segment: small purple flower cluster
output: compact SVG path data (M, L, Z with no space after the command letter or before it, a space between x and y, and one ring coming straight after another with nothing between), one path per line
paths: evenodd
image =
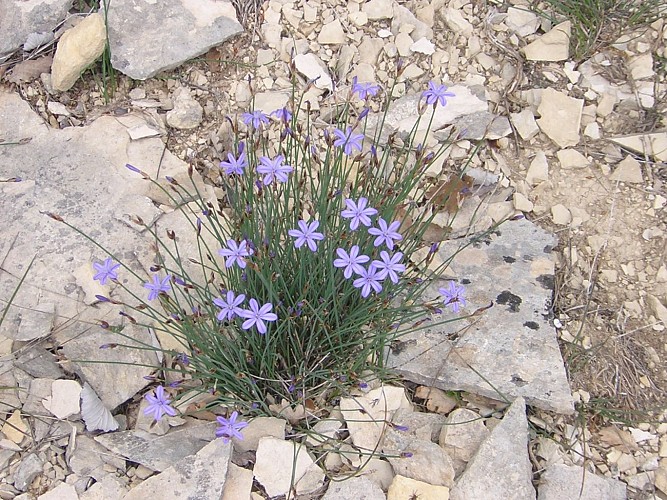
M272 321L276 321L278 318L276 314L272 312L273 306L271 303L266 303L260 307L258 301L253 298L249 299L249 309L242 309L240 306L246 298L245 294L239 294L238 296L231 290L226 293L226 298L217 298L213 299L214 304L222 309L217 314L218 321L230 321L238 316L246 319L242 324L242 329L247 330L255 326L260 334L264 335L268 331L265 322Z

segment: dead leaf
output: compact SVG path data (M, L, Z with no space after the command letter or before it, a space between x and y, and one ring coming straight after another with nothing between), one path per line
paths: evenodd
M14 66L6 78L9 82L17 84L29 82L40 77L41 73L49 73L53 59L53 55L49 55L37 59L24 61Z

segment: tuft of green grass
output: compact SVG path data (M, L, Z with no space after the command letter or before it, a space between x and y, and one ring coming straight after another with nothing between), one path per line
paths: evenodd
M555 22L562 21L563 17L569 19L572 23L571 53L574 59L581 60L589 57L602 47L614 42L619 37L624 34L649 25L663 16L667 10L667 2L663 0L545 0L540 2L534 1L531 7L538 14Z

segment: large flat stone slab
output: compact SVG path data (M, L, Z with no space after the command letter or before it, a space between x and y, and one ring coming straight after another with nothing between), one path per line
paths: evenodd
M549 312L554 283L554 259L552 250L556 243L556 238L525 219L503 223L490 237L470 245L455 256L446 272L465 286L467 305L461 313L469 313L493 303L493 307L474 317L418 330L402 337L388 353L388 364L406 378L418 383L447 390L463 390L501 400L503 395L510 400L520 396L530 405L548 410L569 414L575 410L554 328L550 323ZM440 256L447 260L461 245L460 240L441 244ZM439 297L438 288L446 286L445 280L434 282L426 292L425 300ZM433 316L433 321L457 317L443 306L443 316Z
M107 20L112 64L114 68L135 79L143 80L151 77L162 71L175 68L184 62L206 52L211 48L222 43L229 38L242 32L243 28L237 20L235 10L231 2L223 0L200 0L193 2L186 0L164 0L156 1L134 0L114 0L109 6Z

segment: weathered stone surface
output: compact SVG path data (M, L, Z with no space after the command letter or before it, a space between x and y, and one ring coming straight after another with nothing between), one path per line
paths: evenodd
M61 483L51 490L39 496L38 495L38 500L79 500L79 497L74 486L66 483Z
M117 70L135 79L143 80L151 77L162 71L174 68L192 58L204 53L213 47L242 32L242 26L238 23L233 5L227 1L203 0L194 4L185 0L163 0L156 2L148 2L141 0L115 0L110 4L107 16L112 65Z
M451 30L458 34L468 37L472 34L473 28L472 24L465 19L461 10L449 7L445 7L441 12L443 20Z
M561 500L567 498L576 498L582 500L596 500L600 499L611 500L626 500L626 485L620 481L595 475L578 466L570 466L562 464L555 464L548 467L541 476L538 488L537 500Z
M75 83L84 69L100 57L104 51L106 40L106 30L103 16L98 13L92 13L74 27L66 31L61 37L58 42L51 69L51 83L54 90L61 91L69 90Z
M419 481L398 475L396 475L389 489L387 495L387 500L408 500L416 496L419 500L449 500L449 488L444 486L432 485L426 482Z
M47 378L58 379L64 373L61 367L56 363L54 355L41 346L37 345L30 348L18 357L13 364L35 378Z
M28 426L21 416L21 411L17 409L11 414L11 416L5 420L1 430L5 437L14 443L19 444L22 442L25 437L29 435L29 430Z
M547 88L542 92L542 96L538 111L541 117L537 122L541 130L560 147L563 148L577 145L580 139L579 132L584 101L585 100L572 98L565 94L551 88Z
M22 2L17 2L13 0L0 0L0 34L0 61L18 49L24 44L31 33L50 33L66 16L74 0L53 0Z
M108 474L93 485L80 496L80 500L106 500L119 498L123 498L128 489L114 475Z
M285 439L286 419L271 417L257 417L248 422L248 427L243 428L243 440L233 438L234 449L239 452L256 451L258 447L260 439L264 437L274 437L278 439Z
M631 183L643 183L643 178L641 166L639 162L628 154L622 161L617 164L613 172L610 176L610 180L615 181Z
M110 451L140 464L156 471L163 471L183 458L196 453L215 437L216 422L207 424L190 424L170 432L164 436L157 436L141 431L126 431L106 434L98 436L94 439Z
M326 493L321 500L385 500L385 495L379 486L378 486L370 480L364 477L354 477L340 481L331 481Z
M14 485L18 490L25 491L35 478L42 472L43 460L38 457L36 453L30 453L30 454L22 458L21 462L16 470L14 474Z
M667 161L667 132L654 132L654 133L630 135L611 138L613 142L640 154L655 157L656 159L664 162Z
M489 432L485 425L483 420L480 415L471 410L464 408L458 408L451 413L442 427L439 438L439 443L447 453L454 461L456 466L458 462L468 463L481 444L488 437Z
M300 73L308 79L314 81L314 86L320 89L325 89L331 91L333 87L332 81L325 64L314 54L311 53L307 54L299 54L294 57L294 63L297 70Z
M173 128L180 129L192 129L197 127L202 120L203 116L203 108L192 96L189 89L185 87L181 87L174 92L173 101L173 109L167 112L166 117L167 125Z
M81 386L76 380L55 380L52 385L52 391L51 396L43 400L42 403L46 409L50 411L53 415L60 419L65 419L70 416L79 413L80 409L80 402Z
M463 474L457 481L450 493L452 500L477 500L483 498L510 498L518 500L534 500L536 495L531 481L532 469L528 454L528 427L523 398L519 397L511 405L500 423L492 430L490 435L482 444Z
M215 439L201 449L194 455L185 457L160 473L147 479L132 489L125 495L124 500L144 500L148 498L164 498L167 493L170 499L179 500L220 500L227 478L227 473L232 451L231 443L224 443L222 439Z
M247 469L237 466L230 462L226 480L220 500L234 500L250 498L253 484L253 474L252 470Z
M471 312L478 308L494 305L469 322L456 321L433 327L427 327L401 337L397 346L388 353L388 364L409 380L450 390L463 390L497 399L499 392L510 398L522 396L534 406L564 413L573 413L573 403L554 329L549 323L545 306L552 298L554 279L554 259L551 252L556 243L555 238L527 220L507 221L485 240L474 242L455 256L446 272L465 284L467 305L465 311ZM439 252L443 259L452 256L462 243L448 242L441 245ZM428 300L439 296L438 289L446 282L437 282L426 291L424 298ZM455 317L447 309L444 317ZM448 336L461 336L448 341Z
M536 32L540 25L540 18L535 13L524 8L509 7L507 10L507 16L505 20L505 25L522 37L528 36Z
M362 12L366 13L369 20L389 19L393 17L393 0L370 0L362 5Z
M521 137L525 140L529 140L539 133L539 129L532 112L529 108L527 108L518 113L512 113L510 116L512 123Z
M561 167L565 169L578 168L584 168L590 165L589 160L582 154L576 150L570 148L559 150L556 154L560 163Z
M91 477L98 481L102 480L108 473L105 469L105 464L109 464L119 469L124 469L125 459L109 454L103 446L90 437L85 435L81 435L76 438L73 450L68 452L67 457L68 464L71 470L80 477Z
M554 27L548 32L526 46L522 49L528 61L563 61L569 59L569 48L571 33L571 21L566 21Z

